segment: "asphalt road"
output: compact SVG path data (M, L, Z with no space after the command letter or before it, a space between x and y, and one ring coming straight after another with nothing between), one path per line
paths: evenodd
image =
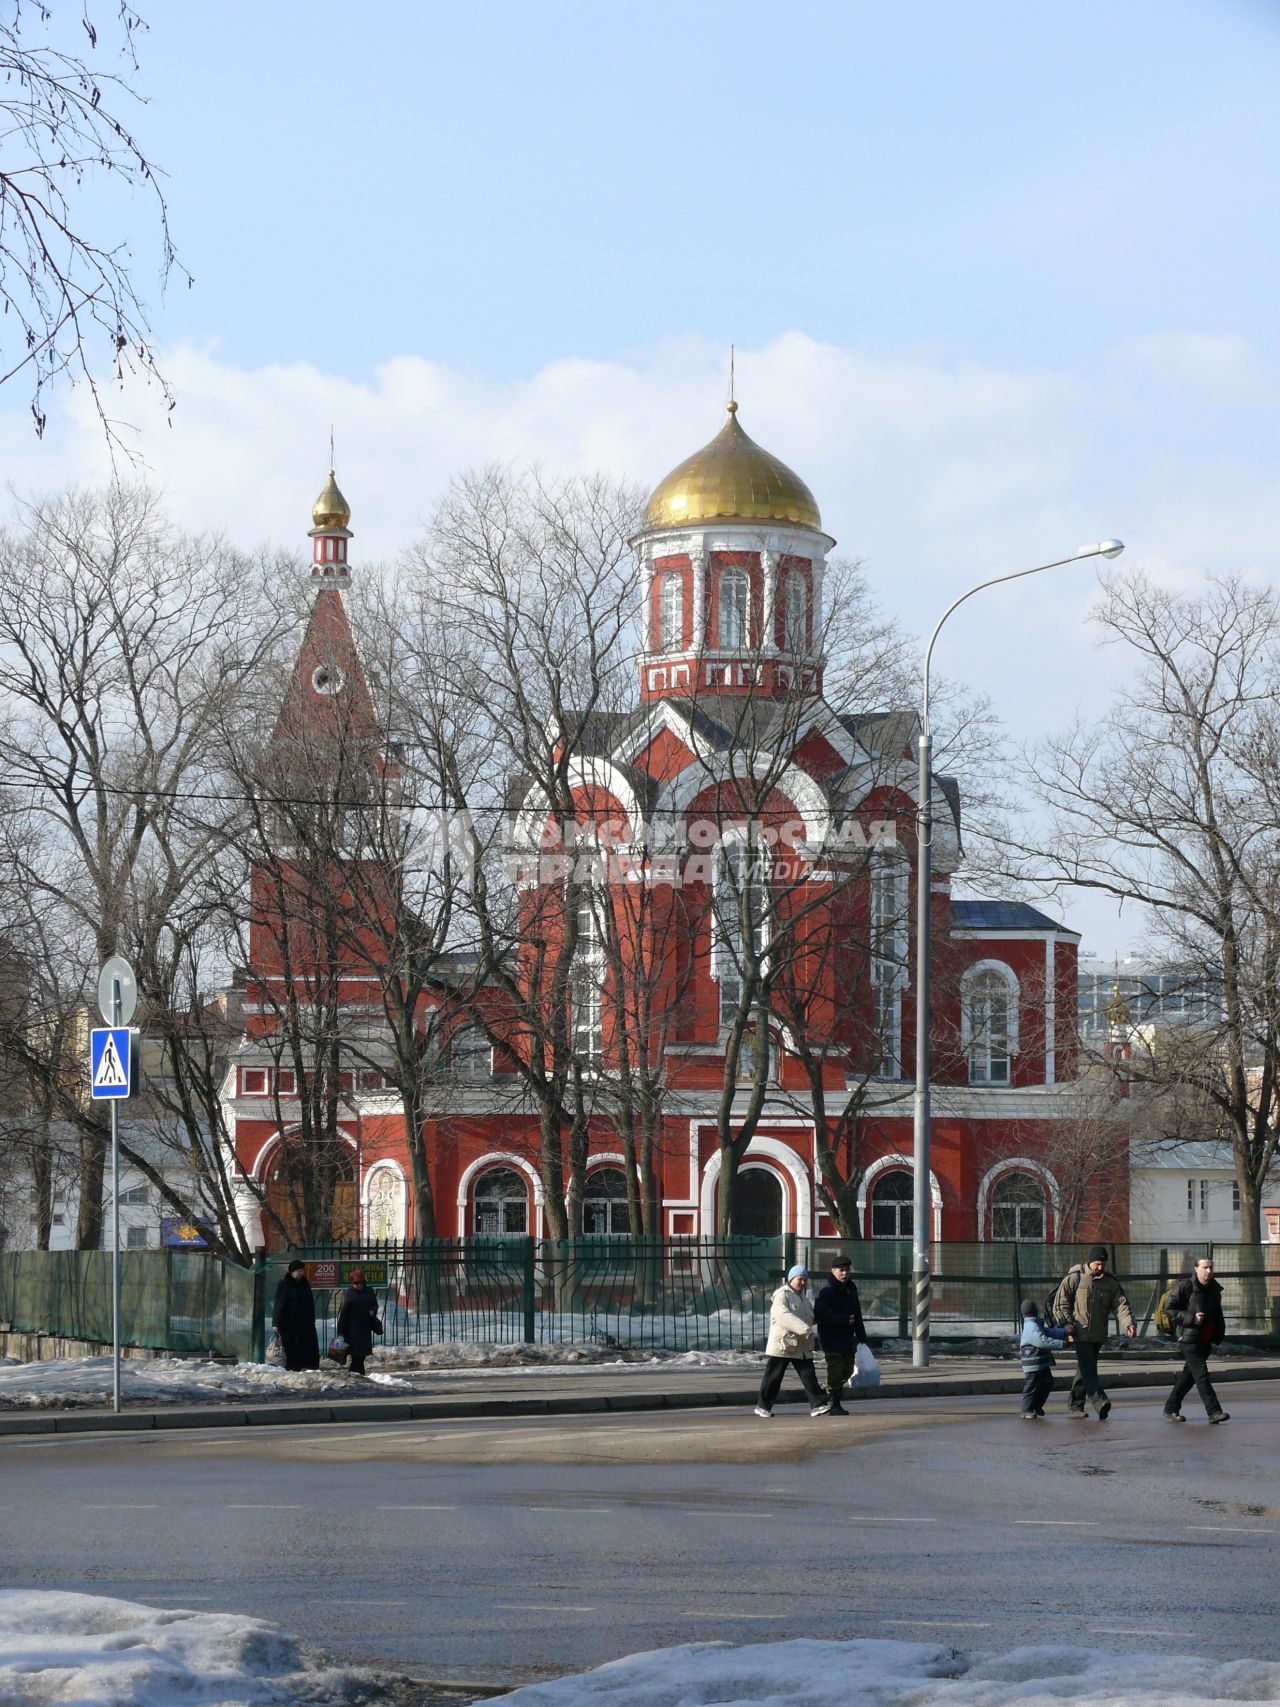
M1157 1391L1120 1392L1108 1423L1068 1421L1059 1395L1045 1423L1021 1424L1010 1398L891 1401L859 1407L851 1418L810 1420L800 1407L763 1423L745 1410L559 1419L14 1439L0 1443L0 1585L71 1589L270 1618L342 1659L507 1686L674 1642L861 1636L946 1640L967 1648L1048 1642L1269 1658L1280 1654L1280 1382L1225 1389L1233 1421L1209 1428L1192 1395L1183 1428L1163 1422Z

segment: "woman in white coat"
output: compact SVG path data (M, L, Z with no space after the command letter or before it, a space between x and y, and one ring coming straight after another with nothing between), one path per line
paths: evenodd
M810 1417L824 1416L831 1410L831 1402L818 1383L813 1356L815 1336L815 1314L807 1297L808 1269L802 1265L795 1265L788 1271L785 1283L774 1294L771 1306L769 1335L766 1347L766 1362L755 1415L769 1419L788 1364L795 1368L810 1402Z

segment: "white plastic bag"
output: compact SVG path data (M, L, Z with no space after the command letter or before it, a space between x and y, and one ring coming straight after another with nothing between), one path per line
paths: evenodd
M858 1343L855 1353L855 1370L851 1385L864 1389L879 1386L881 1378L880 1367L866 1343Z
M278 1367L284 1367L285 1361L285 1355L279 1331L273 1330L268 1339L265 1347L264 1360L267 1365Z

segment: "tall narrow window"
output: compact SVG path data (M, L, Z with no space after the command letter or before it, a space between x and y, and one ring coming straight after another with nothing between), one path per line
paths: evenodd
M799 570L791 570L785 578L783 607L784 623L784 651L795 654L804 654L808 648L808 594L804 575Z
M880 859L873 865L870 878L871 968L873 1016L873 1073L880 1078L897 1079L902 1076L901 1047L901 992L906 976L908 946L907 935L908 878L906 866L896 859Z
M739 649L747 645L749 584L746 571L732 566L720 572L718 588L718 643L721 649Z
M992 966L973 972L964 982L964 1017L968 1048L969 1082L975 1085L1009 1085L1011 1081L1011 1056L1015 1040L1017 994L1015 981Z
M659 597L659 651L667 653L679 650L684 645L683 602L683 577L674 571L662 575Z
M758 965L764 949L766 928L766 894L760 862L754 851L741 842L724 846L718 859L713 924L713 972L719 984L720 1027L730 1026L737 1015L752 966Z
M580 891L576 909L576 943L571 974L571 1017L574 1051L580 1062L594 1068L598 1066L602 1057L604 951L601 925L593 892L587 887Z

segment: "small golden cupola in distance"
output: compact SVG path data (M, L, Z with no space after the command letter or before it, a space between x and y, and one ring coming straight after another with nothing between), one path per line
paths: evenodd
M343 583L349 578L347 543L352 536L349 526L350 508L336 482L335 471L331 466L326 484L312 506L312 524L309 535L313 542L312 578L316 580Z

